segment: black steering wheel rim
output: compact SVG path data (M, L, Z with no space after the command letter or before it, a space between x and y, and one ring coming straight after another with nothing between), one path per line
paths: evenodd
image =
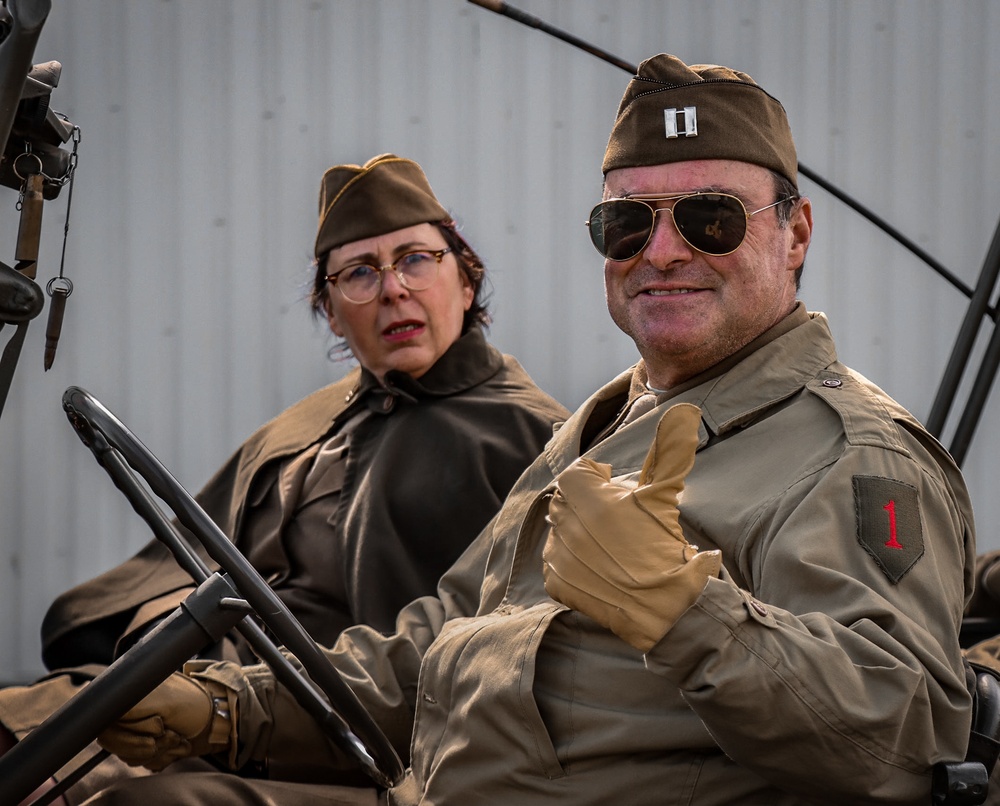
M111 464L142 478L157 497L170 506L176 517L200 542L210 557L225 571L233 585L257 613L259 618L306 670L307 679L286 661L275 664L270 658L282 659L276 644L254 625L257 640L271 644L263 654L280 681L289 685L301 705L316 718L323 730L348 751L375 782L387 788L400 781L405 770L394 748L351 689L287 607L190 494L116 416L87 391L71 385L63 395L63 408L82 441L91 449L100 464L111 473ZM133 506L148 520L160 520L159 524L150 523L158 537L177 533L164 512L147 499L141 508L133 499ZM168 544L177 559L199 584L209 572L200 559L189 550L184 557ZM108 461L112 457L121 457L125 463ZM317 693L317 687L324 693L326 701ZM128 494L121 482L118 486Z

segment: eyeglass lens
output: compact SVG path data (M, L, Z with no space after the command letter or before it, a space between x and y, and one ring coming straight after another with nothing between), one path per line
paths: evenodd
M672 218L679 233L688 244L705 254L724 255L733 252L742 244L747 228L747 213L739 198L724 194L700 193L678 199L667 212ZM592 242L602 255L612 260L627 260L639 254L649 241L654 228L656 211L648 202L635 199L616 199L599 203L592 212L589 225Z

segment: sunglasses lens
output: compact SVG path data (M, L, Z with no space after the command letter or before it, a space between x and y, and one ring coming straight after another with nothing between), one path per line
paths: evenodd
M679 199L673 206L673 218L678 231L690 245L702 252L713 255L724 255L735 251L742 243L746 233L747 221L746 211L739 199L725 194L703 193Z
M633 200L622 199L601 202L592 210L589 222L589 228L591 239L595 247L603 256L612 260L627 260L639 254L646 244L652 231L654 216L653 210L645 204Z

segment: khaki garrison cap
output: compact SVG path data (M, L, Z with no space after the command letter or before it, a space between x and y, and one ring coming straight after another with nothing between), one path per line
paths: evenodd
M442 221L451 217L436 198L422 169L416 162L389 153L372 158L362 166L349 164L330 167L322 177L319 198L319 218L314 257L319 258L334 248L346 243L380 235L420 223Z
M760 165L784 176L797 186L797 158L790 128L782 105L765 91L747 74L717 65L687 65L675 56L660 53L642 62L625 90L610 137L603 164L604 174L614 169L702 159L731 159Z

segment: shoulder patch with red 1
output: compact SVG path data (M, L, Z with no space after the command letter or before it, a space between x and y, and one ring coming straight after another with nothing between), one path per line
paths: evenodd
M855 475L853 479L858 540L891 582L898 583L924 553L924 544L916 489L905 483L881 477Z

